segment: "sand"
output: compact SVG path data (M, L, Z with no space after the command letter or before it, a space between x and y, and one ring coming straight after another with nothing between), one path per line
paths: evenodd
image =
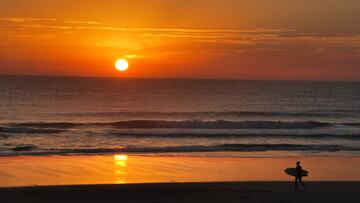
M269 203L276 202L304 202L308 203L315 202L360 202L360 182L307 182L307 190L294 190L291 182L231 182L226 183L169 183L147 184L104 185L61 186L45 187L34 187L4 188L0 189L1 203L14 202L51 202L55 203L60 202L75 203L84 202L104 202L108 203L115 202L140 202L152 203L163 202L255 202L265 202Z
M233 182L256 181L292 181L293 178L284 173L284 169L290 167L294 167L297 160L301 160L303 167L310 172L309 177L304 178L305 181L360 181L360 156L346 156L332 157L328 156L310 157L257 158L234 158L200 157L158 156L118 155L78 156L80 155L66 156L30 156L0 157L0 187L23 186L73 185L94 184L115 184L138 183L177 182Z
M294 202L360 202L360 156L345 156L331 157L327 156L309 157L253 158L186 157L176 156L140 156L115 154L117 155L85 156L28 156L0 157L0 203L13 202L101 202L189 202ZM305 169L310 170L310 176L305 178L307 190L300 189L295 191L292 182L293 178L284 173L285 167L292 167L297 160L301 160Z

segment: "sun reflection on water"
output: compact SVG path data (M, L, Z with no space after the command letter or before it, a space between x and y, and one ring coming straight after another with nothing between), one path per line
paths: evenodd
M115 183L119 184L123 184L127 182L126 181L125 179L127 174L127 165L128 157L127 155L123 155L117 154L119 155L114 155L113 160L114 158L115 168L115 173L116 179Z
M117 161L127 161L128 157L127 155L114 155L114 160Z

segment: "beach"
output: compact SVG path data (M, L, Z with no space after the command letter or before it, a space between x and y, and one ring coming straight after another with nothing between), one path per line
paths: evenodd
M233 182L256 181L293 181L293 177L287 175L283 172L287 168L295 167L295 162L300 160L304 169L309 170L309 177L304 178L305 181L360 181L360 157L356 156L341 156L333 157L329 156L261 158L250 158L246 157L240 158L212 157L173 156L113 154L115 155L99 155L95 156L91 155L45 156L24 156L0 157L0 187L65 185L118 184L151 183L160 183L167 182L171 183L186 182Z
M316 157L240 158L208 157L142 155L134 155L114 154L116 155L81 156L77 155L61 156L16 156L0 158L0 190L1 202L159 202L306 202L358 202L360 198L360 177L358 173L360 165L360 157L352 156L342 156L334 157L320 156ZM294 166L296 160L301 160L305 169L310 170L310 176L304 178L307 187L306 191L301 187L294 191L293 178L285 174L283 169Z
M200 202L266 202L270 203L275 202L358 202L360 198L360 182L307 182L308 189L305 191L301 190L297 191L293 190L292 186L292 182L228 182L226 183L171 183L149 184L104 185L83 185L71 186L37 187L7 188L0 189L1 202L34 202L38 203L43 202L134 202Z

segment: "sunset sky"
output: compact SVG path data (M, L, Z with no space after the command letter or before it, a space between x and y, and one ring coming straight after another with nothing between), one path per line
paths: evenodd
M92 76L123 77L199 78L252 79L328 80L360 80L360 0L172 0L48 0L0 0L0 74ZM130 65L128 71L121 73L114 68L114 62L120 58L126 58Z

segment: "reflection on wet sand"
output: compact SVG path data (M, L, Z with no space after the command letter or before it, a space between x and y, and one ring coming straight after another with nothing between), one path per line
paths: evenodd
M118 154L120 155L114 155L115 169L116 179L115 183L120 184L128 183L126 182L127 170L127 166L128 156L126 155L122 155Z
M222 158L200 157L158 156L137 156L121 154L114 155L92 156L50 156L36 157L28 156L6 157L0 157L0 186L50 185L93 184L109 184L140 183L163 182L200 182L223 181L270 181L274 180L287 181L292 181L294 180L283 172L285 168L292 167L297 160L301 160L305 169L310 171L310 176L305 179L305 181L318 180L325 180L329 181L338 180L342 181L351 180L353 181L360 180L360 157L355 156L351 157L298 157L276 158ZM331 164L331 169L327 168Z

